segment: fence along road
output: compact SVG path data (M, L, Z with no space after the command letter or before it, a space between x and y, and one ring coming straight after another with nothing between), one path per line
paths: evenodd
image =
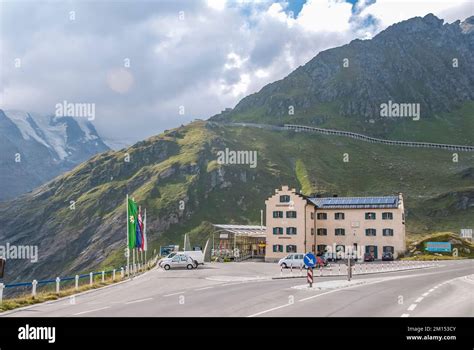
M298 132L314 132L322 134L347 137L371 143L376 143L394 146L410 147L417 148L424 148L439 149L455 151L474 152L474 146L464 145L445 144L425 142L403 141L380 139L352 132L320 128L308 126L291 124L284 124L283 127L274 125L247 123L230 123L227 125L251 127L274 130L292 130Z

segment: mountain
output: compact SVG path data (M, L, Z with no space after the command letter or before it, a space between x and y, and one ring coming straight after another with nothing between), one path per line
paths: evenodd
M308 194L316 192L326 195L384 195L403 192L407 209L407 229L409 233L449 230L456 232L461 228L474 226L474 186L470 177L474 168L474 153L464 153L462 162L453 163L451 152L439 150L397 147L367 143L342 137L230 126L206 122L195 122L138 143L126 150L104 152L23 197L0 204L0 241L18 245L37 245L40 259L36 264L23 260L9 260L7 279L24 280L70 274L94 268L118 266L125 262L126 212L125 199L128 194L147 210L147 222L151 251L165 244L181 244L184 233L189 233L192 244L203 244L210 230L210 223L258 224L265 200L282 184L289 184ZM218 152L226 149L233 150L250 150L258 152L257 166L217 164ZM350 153L349 163L343 162L343 153Z
M67 171L96 154L109 149L101 139L93 125L85 119L68 117L56 117L40 115L21 111L8 111L0 110L0 167L2 171L0 175L0 200L10 199L27 192L38 186Z
M463 67L467 59L464 36L471 38L470 20L443 26L433 15L406 21L387 29L373 40L379 43L393 43L398 39L397 49L382 56L370 41L351 43L341 49L351 48L354 57L366 58L379 71L362 74L357 72L365 65L352 58L353 83L343 83L330 75L341 71L329 57L340 59L338 48L323 53L281 81L271 84L258 93L242 100L235 109L205 121L198 121L163 133L120 150L103 152L23 196L0 204L0 241L18 245L37 245L39 253L38 264L18 259L7 262L6 282L69 275L101 267L107 268L125 263L126 217L125 199L128 194L147 210L147 225L151 251L165 244L181 244L183 235L188 232L192 244L204 244L214 223L258 224L265 201L282 183L300 189L306 194L352 196L405 194L407 233L413 234L460 230L474 226L474 152L460 152L455 162L451 150L411 148L369 143L344 137L240 126L228 122L279 123L293 121L357 130L418 140L423 137L472 144L472 74L461 77L457 88L453 86L448 73L440 72L440 80L428 73L419 90L410 88L411 80L407 80L407 87L391 90L404 80L391 81L403 73L406 79L420 70L431 72L430 64L439 64L439 56L447 57L446 50L458 54L463 72L469 72L473 67ZM372 104L383 98L427 101L432 114L421 121L403 120L365 122L363 103ZM257 166L218 163L218 153L225 150L257 152ZM289 101L303 107L307 97L307 107L327 108L320 120L308 112L285 118L279 111ZM433 49L436 45L424 42L415 56L403 50L421 39L418 31L430 32L427 28L439 28L426 41L440 42L438 50ZM444 98L444 94L452 95L443 84L458 91L456 99ZM404 51L407 61L401 66L399 50ZM440 40L444 30L453 40ZM314 75L300 73L314 66ZM386 88L381 88L381 77L386 77ZM366 98L352 97L362 92ZM346 88L352 85L366 89Z
M245 97L230 111L214 116L211 120L276 124L290 123L319 126L361 132L380 137L425 141L473 144L474 114L474 30L474 16L466 19L449 24L431 14L422 18L417 17L392 25L370 40L354 40L349 44L324 51L283 79L267 85L258 92ZM381 116L381 105L390 101L397 103L417 103L420 107L420 121L414 121L410 118L389 118ZM289 114L292 107L294 114Z

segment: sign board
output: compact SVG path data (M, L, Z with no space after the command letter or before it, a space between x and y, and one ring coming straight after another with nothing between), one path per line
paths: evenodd
M4 272L6 260L4 258L0 258L0 278L3 278L4 276Z
M221 233L219 237L221 238L219 239L227 239L229 238L229 234L227 233Z
M425 251L434 252L451 252L451 243L447 242L426 242L425 245Z
M304 263L306 266L311 268L315 266L316 264L316 257L311 253L307 253L304 257Z
M471 229L461 229L460 233L460 237L464 238L468 238L472 239L473 235L473 230Z

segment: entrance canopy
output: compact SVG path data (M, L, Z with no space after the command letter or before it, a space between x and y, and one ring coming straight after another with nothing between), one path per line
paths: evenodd
M213 226L217 229L240 236L255 237L265 238L266 226L246 225L242 225L220 224L214 224Z
M216 230L215 233L220 233L215 241L213 234L213 256L221 256L228 257L237 261L241 261L251 258L264 258L265 254L266 240L266 226L246 225L218 224L213 224Z

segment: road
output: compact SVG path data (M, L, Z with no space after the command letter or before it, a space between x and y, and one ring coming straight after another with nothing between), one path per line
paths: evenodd
M278 317L283 316L356 317L372 316L413 317L419 316L434 317L474 317L474 260L437 262L435 267L429 268L355 276L352 282L358 284L334 289L335 284L345 284L343 277L315 277L315 288L307 289L304 278L272 279L268 276L279 274L279 268L274 264L249 262L245 263L211 264L196 270L165 271L156 269L134 279L102 289L90 291L76 296L5 313L5 317L40 317L147 316L210 316Z

